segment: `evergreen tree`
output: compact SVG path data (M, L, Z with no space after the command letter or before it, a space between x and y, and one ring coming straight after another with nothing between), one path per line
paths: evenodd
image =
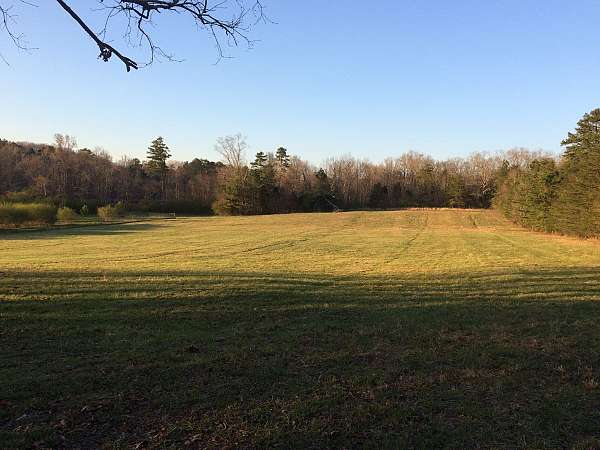
M417 179L419 191L419 196L424 206L442 206L435 204L436 194L435 166L429 162L422 167L417 174Z
M562 143L566 148L560 169L561 173L561 179L553 212L554 219L559 230L568 233L583 236L600 235L600 109L596 109L587 114L580 120L574 133L569 133L568 137Z
M163 137L159 137L153 141L148 149L147 154L148 161L147 166L149 174L157 176L160 180L161 194L161 200L166 200L166 179L168 168L166 161L171 157L168 146L164 142Z
M504 215L513 220L516 220L515 215L515 211L513 208L513 202L516 192L517 181L521 175L519 167L511 166L507 160L504 160L496 176L498 188L493 200L493 206L503 212Z
M465 200L466 192L466 188L463 179L457 175L450 175L448 181L446 190L446 194L448 198L447 202L447 206L454 208L464 208L466 204Z
M525 226L538 230L553 231L585 237L600 236L600 108L585 115L579 122L574 133L570 133L562 143L566 148L559 165L551 158L538 158L524 168L520 164L510 167L505 161L497 177L498 190L494 199L494 206L500 209L512 220Z
M310 205L307 205L309 210L316 211L331 211L335 209L338 209L334 202L335 198L333 194L329 179L325 171L321 168L315 173L316 181L316 185L312 194L309 198Z
M277 196L275 178L275 169L272 162L266 154L262 152L257 152L255 159L251 164L251 172L253 184L252 187L254 194L254 213L261 214L273 213L273 206L276 201Z
M551 231L554 229L551 216L551 211L556 192L556 187L559 180L559 176L554 159L544 159L536 160L530 163L528 170L522 178L519 185L520 211L521 223L526 226L536 230Z
M158 137L157 139L153 140L147 152L148 163L147 166L150 172L157 174L161 174L165 173L168 169L166 162L171 156L169 152L169 148L164 142L163 137Z
M255 155L255 159L251 164L251 168L254 170L259 170L263 168L267 163L268 159L267 155L263 152L259 152Z
M244 171L235 171L227 180L225 183L221 199L215 204L215 209L220 213L224 213L230 215L244 215L253 213L252 203Z
M288 150L283 147L279 147L276 152L276 158L278 163L280 167L285 169L289 168L290 164L290 158L287 152L287 151Z

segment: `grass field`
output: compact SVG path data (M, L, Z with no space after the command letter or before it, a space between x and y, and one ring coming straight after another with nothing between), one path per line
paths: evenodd
M534 233L516 228L492 211L414 210L403 211L223 218L200 218L0 235L0 447L213 448L231 447L492 448L597 448L600 444L600 243Z

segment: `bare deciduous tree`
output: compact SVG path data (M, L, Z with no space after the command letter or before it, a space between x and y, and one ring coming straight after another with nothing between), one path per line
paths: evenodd
M58 133L54 134L55 143L56 147L62 150L67 150L71 151L77 149L77 141L76 137L66 134L65 135Z
M222 157L223 161L226 165L236 169L238 169L245 165L245 151L248 147L244 137L240 134L218 138L215 149Z
M127 71L137 68L141 65L109 43L107 37L108 31L119 18L124 25L123 38L129 45L145 46L150 54L146 65L151 64L156 57L173 58L162 50L152 37L150 29L155 23L154 19L165 12L184 18L191 18L199 28L205 30L214 41L219 57L224 56L223 44L237 46L241 41L251 47L252 43L248 36L248 31L253 24L265 19L263 7L260 0L97 0L98 6L92 13L103 14L103 29L94 31L86 18L65 0L56 0L57 4L68 14L95 43L100 51L99 58L106 62L114 56L123 63ZM14 22L13 5L7 5L5 0L0 0L0 29L6 32L15 45L22 50L27 48L22 35L14 31ZM35 6L30 0L12 0L24 5Z

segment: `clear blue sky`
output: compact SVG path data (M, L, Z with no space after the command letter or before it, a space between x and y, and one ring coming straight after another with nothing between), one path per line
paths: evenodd
M160 64L128 74L117 61L105 64L96 59L97 48L53 1L41 1L38 8L19 7L19 29L26 33L30 44L40 48L28 54L18 54L4 36L0 36L0 50L11 66L0 65L0 137L49 143L55 131L77 136L80 146L101 146L113 154L143 157L150 139L162 134L178 161L197 157L218 158L212 149L218 136L240 132L247 136L252 152L285 146L292 152L319 164L325 157L348 153L377 161L412 149L440 158L465 155L473 151L492 151L517 146L558 151L560 141L582 114L600 105L600 2L596 0L436 0L322 1L264 0L269 16L278 23L257 26L251 36L259 41L252 50L228 49L232 57L215 65L216 53L206 35L195 31L194 25L168 19L158 22L157 37L163 46L185 62ZM71 0L71 4L86 15L95 2Z

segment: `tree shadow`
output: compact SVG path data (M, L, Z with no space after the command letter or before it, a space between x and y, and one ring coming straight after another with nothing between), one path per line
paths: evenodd
M152 223L128 223L112 224L108 223L106 224L97 224L44 229L31 229L21 230L17 229L5 230L0 230L0 241L5 240L25 240L48 239L66 239L79 236L106 236L128 234L143 231L148 231L163 227L163 225Z
M0 425L0 429L22 442L48 429L48 441L60 438L65 446L127 446L144 441L157 446L177 446L192 439L199 447L455 447L515 447L562 447L570 447L597 434L596 380L600 379L597 357L600 347L597 319L600 314L600 267L558 268L529 270L498 270L492 272L389 276L343 276L326 274L225 271L129 271L44 272L6 271L0 274L0 307L2 323L0 354L0 398L12 403Z

